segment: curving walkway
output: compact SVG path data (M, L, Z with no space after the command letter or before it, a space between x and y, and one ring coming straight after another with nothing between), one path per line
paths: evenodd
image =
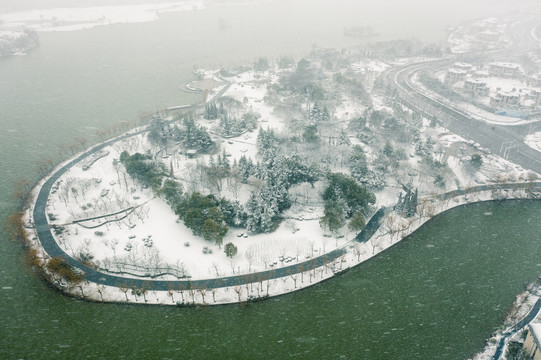
M96 152L118 141L144 133L149 130L143 129L107 141L94 147L58 168L45 182L40 188L32 214L35 228L40 242L44 250L51 258L59 256L65 258L70 265L84 271L86 280L104 285L130 288L134 287L139 288L143 287L148 290L168 290L173 289L180 290L218 288L241 285L289 276L312 270L329 264L346 254L346 248L340 248L303 262L275 269L254 273L217 278L198 280L156 280L128 278L100 272L85 265L73 258L62 249L55 240L48 222L46 212L46 204L52 187L57 180L72 167ZM362 242L368 241L381 224L385 211L383 207L373 216L362 231L356 237L353 241Z
M539 298L530 311L525 317L505 333L503 335L498 344L498 346L492 360L499 360L503 352L504 347L508 338L513 335L520 330L530 323L538 314L541 307L541 298Z
M71 266L76 267L84 271L86 280L105 285L127 288L144 288L148 290L159 290L166 291L172 289L181 290L219 288L241 285L300 274L329 264L346 254L347 250L343 247L303 262L288 266L254 273L217 278L197 280L161 280L128 278L100 272L81 263L62 250L56 241L52 233L47 220L46 209L47 200L52 187L57 180L73 166L92 154L117 141L141 134L148 130L144 129L121 136L98 145L65 164L55 171L45 182L39 191L33 211L34 224L40 242L46 253L51 257L61 256L65 258ZM461 190L457 190L434 196L434 200L446 200L458 196L495 189L501 190L522 189L526 187L541 188L541 182L534 183L506 184L483 185ZM360 243L368 241L380 226L387 211L387 208L381 208L374 214L365 227L353 240Z

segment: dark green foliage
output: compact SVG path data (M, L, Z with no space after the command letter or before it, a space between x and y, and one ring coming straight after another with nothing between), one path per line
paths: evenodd
M201 234L205 240L209 241L213 241L220 246L223 238L228 231L228 227L226 226L223 214L219 207L210 207L204 215L205 219L202 225L201 230Z
M305 182L307 182L314 186L314 183L318 181L321 176L321 172L318 165L315 163L310 164L312 165L307 165L305 161L303 161L299 155L293 155L289 157L284 157L282 165L287 174L286 179L288 189L292 185L299 184Z
M395 205L395 209L406 217L410 217L415 215L417 209L418 199L418 191L416 188L415 193L408 188L404 187L406 191L406 193L403 197L402 193L399 194L399 198L397 204Z
M317 124L322 122L326 122L330 120L330 115L328 110L326 106L322 108L319 106L317 102L311 107L309 115L309 120L310 120L312 124Z
M446 184L445 181L445 180L441 174L437 174L434 179L434 184L441 188L444 188Z
M216 119L219 117L219 112L215 102L211 102L205 105L205 111L204 118L209 120Z
M163 196L167 203L174 209L179 205L182 200L183 189L181 184L176 181L171 179L167 179L164 183L161 190L159 192L160 195Z
M257 125L257 121L260 117L260 115L256 113L250 112L246 113L239 119L235 117L230 117L228 113L224 112L220 117L219 127L222 135L226 137L230 137L237 136L241 134L246 131L250 131L254 129Z
M365 179L369 171L367 162L366 157L363 150L359 145L355 145L352 150L349 161L349 169L352 177L361 182Z
M359 212L355 212L351 217L349 222L348 227L351 231L353 231L357 232L363 229L365 225L365 220L363 215Z
M218 201L214 195L204 196L198 192L195 192L190 195L186 194L175 209L175 213L183 220L185 225L193 231L194 235L201 236L209 241L213 241L220 246L223 239L228 230L228 225L233 225L237 226L242 225L245 218L245 214L240 206L237 202L230 202L223 198Z
M334 232L344 225L347 218L353 218L353 228L361 226L362 212L367 212L370 205L375 203L375 195L359 184L351 177L347 175L339 173L329 173L327 176L329 183L328 187L324 190L323 198L325 202L324 215L320 220L321 226L332 232Z
M482 159L481 155L477 154L473 154L470 159L470 163L473 167L474 169L479 170L483 163L483 159Z
M263 158L266 151L277 147L278 143L278 139L275 134L273 129L269 129L265 130L261 128L258 133L256 146L259 153Z
M120 161L125 167L128 174L145 186L151 187L156 192L161 188L163 176L166 174L165 166L161 163L154 161L150 155L146 154L136 153L130 156L127 151L123 151L120 156Z
M231 258L235 256L237 254L238 250L236 246L232 243L230 242L226 244L224 248L224 251L227 257Z
M383 150L383 154L388 157L392 157L394 152L391 143L387 141L385 145Z
M256 167L253 163L252 159L250 158L246 158L246 156L242 155L237 165L237 169L243 183L246 183L248 178L251 176L254 176L256 171Z
M311 143L315 143L319 142L319 137L318 132L317 125L313 124L306 127L302 136L303 140L306 142Z
M205 128L196 124L193 118L189 117L186 117L183 122L184 128L174 127L172 131L172 136L173 140L181 143L185 149L192 149L196 150L200 153L209 153L213 151L215 147L215 144Z
M230 227L244 227L246 224L246 218L247 216L245 211L241 204L237 201L231 201L223 198L219 200L219 206L223 214L225 223Z
M533 357L528 356L527 352L523 350L523 343L521 343L514 341L509 341L507 348L506 355L505 353L505 358L511 360L528 360L532 358Z
M149 127L148 138L151 143L159 146L163 146L167 142L168 138L168 129L169 129L167 125L161 116L157 111L150 119Z
M325 201L324 216L320 220L320 225L324 228L334 233L344 225L346 217L347 205L343 199L329 199Z
M261 232L268 233L274 230L280 211L280 201L284 203L281 205L285 207L289 205L289 200L287 196L287 192L284 194L268 186L262 189L259 193L252 193L246 207L247 218L246 223L247 230L252 234L260 233Z
M429 155L433 148L434 141L429 136L424 143L420 138L416 144L415 151L416 155L422 156L426 156Z
M347 204L346 215L346 219L352 216L354 212L363 212L368 210L370 205L374 204L376 199L374 194L358 183L350 176L340 173L329 173L327 176L329 183L328 187L324 190L323 199L326 201L335 201L341 199Z

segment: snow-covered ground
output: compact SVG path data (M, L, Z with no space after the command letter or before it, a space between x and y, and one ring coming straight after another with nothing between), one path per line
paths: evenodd
M541 152L541 132L534 132L536 133L529 134L525 139L525 143L532 148L536 150Z
M14 28L28 27L38 31L71 31L85 29L100 26L122 23L146 22L155 20L159 18L160 13L178 11L187 11L200 10L205 8L203 0L184 0L159 3L128 5L118 5L85 7L39 9L20 12L0 14L0 18L3 22L3 27L7 29Z
M520 125L527 124L539 121L539 119L531 119L527 120L510 116L498 115L480 108L473 104L462 101L453 101L452 103L443 96L426 88L421 82L417 74L412 77L412 81L416 84L417 88L424 94L444 104L450 105L466 114L470 117L477 120L486 122L490 124L505 125Z
M227 303L261 296L282 294L333 276L337 272L356 265L393 245L434 215L451 207L477 200L486 200L496 196L493 191L435 203L431 195L436 189L422 174L419 155L410 155L409 162L414 174L412 186L420 188L419 217L406 219L391 211L375 235L367 242L362 244L352 241L355 235L344 228L337 236L329 236L318 223L324 211L320 194L324 190L322 182L316 182L314 189L308 184L295 185L289 192L293 205L285 214L277 230L269 234L248 235L244 229L230 229L223 240L224 244L231 242L238 248L238 254L229 259L221 247L194 235L177 217L165 202L133 180L118 161L121 151L144 153L152 147L144 133L117 142L95 153L63 174L55 184L49 198L46 211L58 244L73 258L90 261L102 271L116 274L121 271L128 272L123 276L144 279L161 269L173 269L177 276L163 275L163 279L189 278L195 280L251 273L293 265L339 248L346 250L346 254L333 262L311 271L240 287L211 289L212 302L206 289L189 292L154 292L148 295L148 302L174 304L178 301L201 303ZM425 118L421 136L429 136L436 141L434 149L449 168L453 180L440 192L500 181L529 181L533 175L495 155L487 154L475 144L451 133L445 127L429 128ZM255 159L257 131L261 128L272 128L278 133L285 131L284 122L263 99L266 93L267 82L276 80L272 73L261 74L246 72L228 79L233 83L223 95L240 101L251 111L261 114L258 127L234 138L219 139L231 162L244 155ZM184 187L185 191L196 191L200 177L197 166L210 160L208 155L189 158L174 148L167 148L155 155ZM92 284L70 289L72 293L106 301L140 301L137 292L129 295L120 288ZM218 195L244 203L255 184L226 181ZM376 193L378 207L394 205L401 187L395 184ZM360 108L346 99L337 112L337 116L345 121ZM468 171L469 160L472 153L482 154L483 164L479 172ZM526 197L523 191L497 193L501 197ZM198 119L200 124L212 129L217 120ZM375 108L389 110L375 97ZM376 156L367 148L367 157ZM34 244L39 246L34 234Z

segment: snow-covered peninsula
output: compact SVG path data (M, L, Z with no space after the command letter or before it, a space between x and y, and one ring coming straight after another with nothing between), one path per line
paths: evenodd
M33 191L33 205L26 214L27 230L36 261L42 265L51 282L73 295L99 301L156 303L161 304L218 304L255 300L294 291L329 278L368 259L400 241L432 217L449 208L474 201L539 197L537 174L525 170L454 134L432 120L383 99L376 78L390 66L381 62L360 58L358 54L331 54L342 59L341 65L328 64L329 52L316 52L297 62L285 58L272 64L262 57L252 67L198 72L201 79L188 85L190 92L199 91L205 102L200 106L178 107L149 116L149 126L133 130L79 153L52 171Z

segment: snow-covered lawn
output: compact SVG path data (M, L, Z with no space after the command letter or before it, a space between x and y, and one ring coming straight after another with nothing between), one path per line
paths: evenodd
M532 148L536 150L541 152L541 132L535 132L537 133L529 134L525 139L525 143Z
M223 248L194 235L173 212L163 199L155 197L151 189L145 189L128 175L118 160L122 151L146 153L151 147L144 134L115 143L72 168L57 181L50 196L47 209L52 226L62 227L56 236L59 243L64 250L75 258L89 259L103 269L117 272L124 267L140 267L143 275L148 269L171 268L192 279L203 279L258 271L285 266L304 261L342 246L356 234L344 230L341 236L332 238L321 229L319 222L324 207L319 195L323 190L318 182L314 188L304 183L291 188L293 207L284 214L285 218L272 234L248 235L245 229L230 229L223 240L224 244L231 242L238 248L238 254L231 259L226 256ZM261 114L260 127L282 131L282 120L273 114L272 108L263 102L266 86L253 83L253 79L245 76L246 83L234 83L224 95L240 100L247 98L249 108ZM169 148L158 153L154 158L163 162L167 169L172 169L176 179L182 182L185 190L192 190L190 184L198 183L193 170L199 162L207 162L210 158L204 154L193 160L181 154L175 149ZM257 129L234 138L222 139L222 148L228 154L231 162L243 156L255 158ZM223 187L220 195L246 203L251 185L238 183ZM202 123L211 127L213 122Z
M335 273L359 263L388 248L412 232L433 215L472 200L466 197L434 204L432 195L470 186L504 181L527 181L534 175L482 149L476 144L452 133L442 127L430 128L428 119L422 119L421 137L424 142L431 138L434 144L428 155L417 155L413 144L400 144L407 157L396 174L389 176L388 186L376 192L376 207L395 205L404 184L418 189L421 201L418 217L405 218L392 211L377 232L368 242L361 244L352 241L356 234L344 227L332 236L321 228L319 221L323 214L324 181L318 181L313 186L307 183L292 186L288 192L293 206L282 214L283 219L272 233L249 235L245 229L231 228L224 237L223 244L234 243L239 252L231 258L226 257L223 247L192 234L165 201L130 177L119 159L121 153L149 153L167 169L169 174L182 184L185 193L196 191L246 203L250 193L260 186L257 179L249 179L245 184L228 177L216 190L203 180L202 165L210 163L210 156L201 154L194 158L183 153L178 144L170 143L163 149L151 144L145 133L114 142L69 169L54 185L49 197L46 211L58 244L73 258L92 263L102 271L129 277L149 279L160 273L163 279L210 279L280 268L302 262L339 248L346 251L339 259L308 272L260 282L257 286L212 289L212 298L215 303L227 303L267 295L281 294L329 277ZM256 140L259 129L272 128L277 134L287 131L285 122L264 100L268 83L276 80L274 73L245 72L227 79L232 84L223 95L243 103L247 109L262 116L255 128L231 139L213 135L231 163L245 156L257 161ZM91 284L85 289L96 299L102 298L107 291L107 301L138 301L137 292L128 300L128 294L117 288ZM175 296L180 295L183 303L189 301L183 297L190 295L193 303L209 302L205 289L198 289L199 293L152 292L156 303L176 303ZM366 109L345 98L337 108L335 126L342 126ZM444 165L445 184L440 187L435 185L432 172L426 170L426 156ZM370 163L378 154L376 147L351 138L352 144L361 144ZM472 170L470 163L472 153L482 155L482 165L479 170ZM218 120L206 120L201 117L196 122L211 131L215 130ZM379 98L374 98L374 108L392 112ZM488 192L475 196L476 199L490 199L494 194ZM215 79L217 71L203 73ZM309 156L321 157L320 152Z

